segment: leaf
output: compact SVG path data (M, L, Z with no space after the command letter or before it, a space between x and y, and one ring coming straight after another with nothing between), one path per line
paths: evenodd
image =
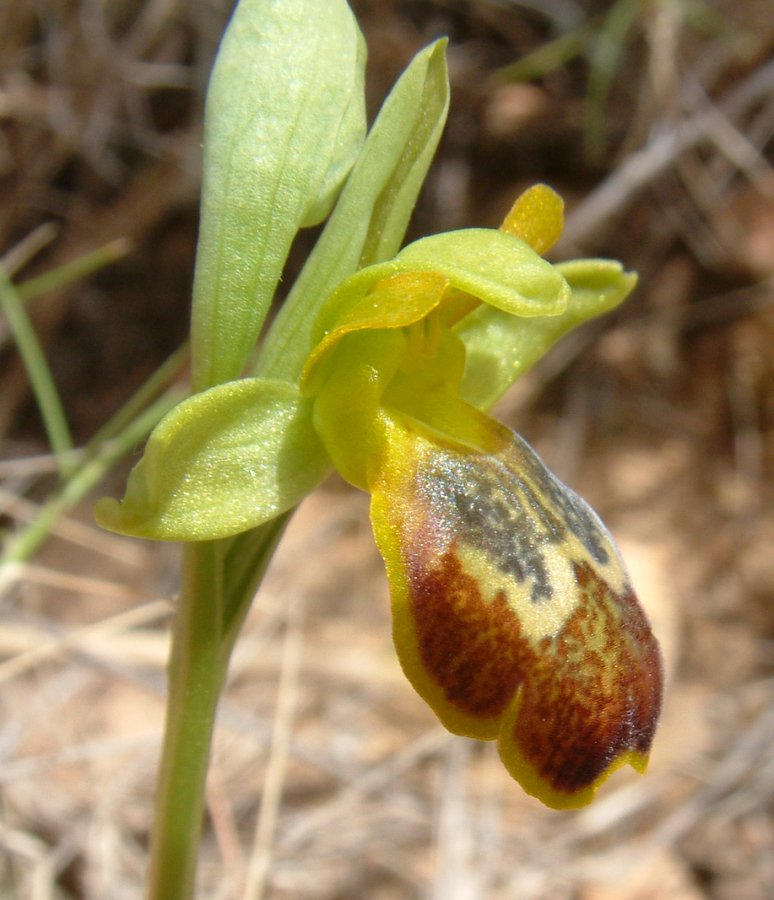
M291 508L316 486L331 466L311 422L311 405L289 384L258 379L246 379L217 386L188 398L172 410L151 433L142 459L130 474L123 502L104 497L95 507L95 517L101 526L124 534L162 540L189 541L227 537L263 523Z
M239 377L252 352L281 273L290 245L299 227L319 221L327 214L340 186L359 153L365 130L363 79L365 48L357 25L345 0L241 0L223 39L208 89L205 118L204 175L200 234L195 277L192 328L192 355L195 391Z
M389 94L368 136L360 156L339 197L330 219L267 336L257 363L257 374L297 382L306 359L319 338L315 325L320 308L337 285L359 268L389 259L397 253L419 192L445 123L449 98L445 53L446 41L440 40L418 54Z
M566 311L560 315L524 319L488 306L479 307L459 322L454 329L466 346L467 362L460 395L470 403L484 410L496 402L510 386L530 368L564 335L581 324L614 308L626 298L636 284L636 275L624 272L620 263L611 260L589 259L558 264L555 268L568 282L572 295Z

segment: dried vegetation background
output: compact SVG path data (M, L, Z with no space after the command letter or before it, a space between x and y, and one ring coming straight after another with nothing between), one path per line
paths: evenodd
M761 900L774 896L774 336L774 20L768 0L479 2L360 0L354 4L369 42L371 111L414 52L435 36L449 34L453 103L449 127L412 227L414 233L497 223L517 191L537 180L547 180L569 200L569 226L557 256L610 255L641 272L641 287L620 312L568 339L516 388L499 412L601 511L617 536L663 643L671 675L665 712L647 777L618 772L590 809L564 815L542 809L506 777L491 747L447 736L404 681L391 649L386 588L367 522L367 500L333 478L303 504L287 534L236 652L215 744L200 877L201 897L654 900ZM41 224L57 230L16 278L38 274L120 237L132 241L130 253L73 289L44 296L31 308L79 442L85 440L185 337L196 228L202 94L228 2L18 0L0 4L0 250L10 268ZM35 557L3 575L0 615L0 895L23 898L139 898L160 736L168 626L175 587L175 548L115 539L92 526L87 503L63 519ZM1 513L7 539L31 519L54 486L52 467L22 366L0 322ZM128 463L102 489L119 493ZM297 267L311 238L303 237L289 267Z

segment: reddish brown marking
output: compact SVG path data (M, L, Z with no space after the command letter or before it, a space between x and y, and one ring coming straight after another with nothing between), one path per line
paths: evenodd
M584 599L553 644L554 663L538 665L525 682L523 702L513 736L525 754L558 791L575 792L593 784L617 757L628 751L648 752L660 711L662 690L661 652L632 590L617 598L610 588L586 563L576 567L578 583L584 586ZM585 653L584 647L592 633L604 639L603 655Z
M449 701L464 713L479 717L493 717L503 713L534 660L526 640L520 635L520 623L508 606L504 594L498 594L491 603L484 602L475 579L464 570L456 553L452 550L445 553L438 563L429 568L425 565L415 565L410 578L414 615L421 654L425 667L444 691Z
M582 594L581 602L557 637L543 641L537 653L521 634L520 624L501 592L491 603L484 602L476 580L466 572L453 548L431 566L415 545L410 576L413 612L423 664L453 705L466 714L486 718L503 714L520 684L524 687L523 703L513 736L522 752L556 791L572 793L592 785L617 757L630 750L648 753L660 709L662 678L660 653L647 621L631 591L619 598L586 562L576 566L576 579ZM602 652L591 652L587 649L590 638L602 638Z

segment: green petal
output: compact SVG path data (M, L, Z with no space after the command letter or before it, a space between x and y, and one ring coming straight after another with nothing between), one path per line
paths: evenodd
M314 425L334 466L341 475L352 484L365 490L368 486L368 470L381 444L381 406L384 392L393 378L403 356L405 340L400 332L395 330L378 330L353 333L338 346L332 364L326 367L314 398Z
M304 393L311 393L316 390L331 364L325 365L335 348L345 336L360 331L376 331L402 328L426 318L440 303L448 282L444 277L432 272L409 272L383 277L394 268L394 264L387 263L364 270L346 281L332 299L330 310L336 313L335 323L324 329L324 337L310 355L302 377ZM376 279L373 289L367 290ZM335 365L344 364L340 359Z
M365 129L363 78L365 47L357 25L345 0L241 0L223 39L208 90L205 119L203 198L194 292L191 350L196 391L239 377L252 352L297 228L320 220L326 214L362 146Z
M161 540L188 541L227 537L263 523L296 505L324 476L331 465L312 425L312 406L289 384L258 379L247 379L221 385L187 399L172 410L155 428L148 441L143 458L131 472L124 501L102 498L95 507L95 517L101 526L120 533Z
M512 316L491 307L479 307L457 324L455 330L466 346L467 362L461 393L464 399L481 409L487 409L526 371L532 366L566 333L585 322L614 308L626 298L636 285L637 275L625 272L617 261L589 259L558 264L555 268L567 281L571 290L571 300L565 312L559 316L524 319Z

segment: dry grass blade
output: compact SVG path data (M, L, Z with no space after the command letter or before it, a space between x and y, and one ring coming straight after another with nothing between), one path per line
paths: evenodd
M289 742L298 695L298 683L303 647L303 601L295 597L288 605L286 628L277 692L277 700L269 756L266 767L262 794L251 854L248 862L244 895L245 900L259 900L265 895L272 854L272 846L277 825L282 795L286 777L289 752Z
M26 634L15 639L32 645L0 663L0 685L61 654L74 650L107 655L111 654L111 639L141 626L146 626L168 617L171 611L169 602L159 600L134 607L124 612L56 638ZM128 596L116 586L81 578L63 578L59 576L53 579L44 574L39 583L63 586L70 590L91 590L104 597L106 586L114 592L114 596L123 597ZM0 646L6 652L12 652L13 630L4 625L0 625ZM30 567L21 567L21 577L30 577Z
M571 212L560 248L571 248L583 243L635 200L638 194L669 167L675 164L681 154L712 136L719 121L731 121L742 116L774 90L774 60L749 74L745 81L731 90L728 97L719 104L719 111L713 106L699 111L663 134L658 134L643 148L627 157L616 170ZM760 160L760 152L754 149L756 163Z

